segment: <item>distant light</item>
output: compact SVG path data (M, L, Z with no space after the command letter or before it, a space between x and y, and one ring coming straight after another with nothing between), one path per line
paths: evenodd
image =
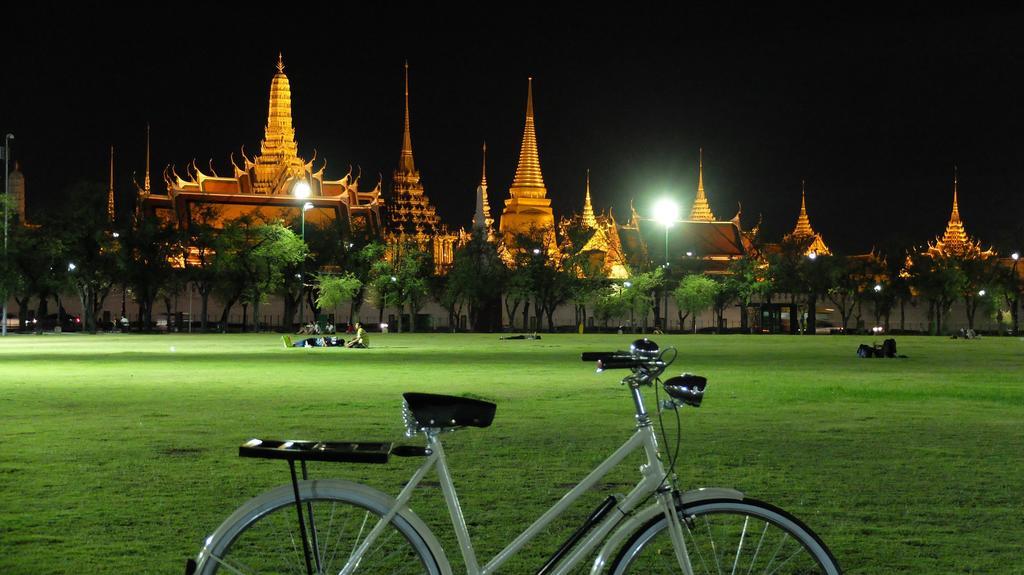
M303 210L304 212L314 208L314 205L310 202L305 202L303 206Z
M293 187L293 195L298 198L303 199L308 198L311 194L311 189L309 184L304 180L299 180Z
M811 260L816 260L817 256L817 252L816 251L812 251L807 257Z
M632 283L630 281L626 281L622 284L625 288L629 288L632 287Z
M880 284L876 284L873 289L874 289L875 292L881 292L883 288L882 287Z
M390 276L390 281L393 282L397 282L397 277L395 276Z
M693 256L693 252L691 251L686 251L685 254L687 257L691 257Z
M120 236L121 235L117 232L113 232L112 235L113 238L119 238Z
M986 290L982 289L978 291L978 294L979 296L984 297L986 294Z
M389 324L385 322L383 322L379 324L382 329L387 329L389 326Z
M654 205L654 218L667 228L671 227L675 222L679 220L679 206L672 200L668 198L663 198Z
M1019 260L1020 256L1019 252L1014 252L1011 254L1011 258L1015 261Z
M533 250L533 254L535 255L539 255L541 252L542 251L538 248L534 248Z
M78 267L73 263L69 263L68 266L68 271L73 271Z

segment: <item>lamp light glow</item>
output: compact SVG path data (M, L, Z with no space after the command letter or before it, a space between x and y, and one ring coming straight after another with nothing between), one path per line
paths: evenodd
M1013 252L1011 255L1011 257L1014 261L1018 261L1020 257L1020 256L1019 252Z
M294 184L292 190L295 197L302 199L308 198L311 194L311 189L309 183L304 180L301 180Z
M302 208L304 212L314 208L314 205L310 202L305 202Z
M668 198L663 198L654 205L654 219L663 225L667 228L671 227L673 224L679 220L679 206L672 200Z

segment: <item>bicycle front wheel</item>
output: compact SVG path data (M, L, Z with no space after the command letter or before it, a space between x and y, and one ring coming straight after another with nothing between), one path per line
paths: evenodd
M841 571L828 548L808 527L785 511L755 500L717 500L698 502L680 509L687 550L695 574L731 574L796 575L810 574L839 575ZM658 516L636 531L620 552L610 571L615 575L680 573L665 516Z
M382 502L365 493L345 489L327 482L301 482L300 494L306 540L303 544L294 495L290 485L280 488L242 507L218 529L201 553L198 573L205 575L307 574L307 557L313 574L339 573L388 509ZM392 519L359 561L354 573L440 575L441 571L429 545L409 520L400 514Z

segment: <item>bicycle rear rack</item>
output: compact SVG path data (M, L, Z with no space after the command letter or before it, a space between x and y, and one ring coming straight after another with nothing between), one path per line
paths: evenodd
M252 458L286 460L289 466L301 539L302 539L307 573L311 575L321 572L320 557L319 553L311 553L311 549L318 549L315 524L311 503L307 502L304 514L299 489L299 481L295 466L296 461L300 461L302 480L308 480L307 461L338 462L382 464L387 462L391 454L402 457L425 456L430 454L430 450L424 447L405 445L396 446L390 442L327 442L261 439L253 438L239 446L239 456ZM308 512L309 529L307 532L306 517ZM315 561L317 570L312 569Z

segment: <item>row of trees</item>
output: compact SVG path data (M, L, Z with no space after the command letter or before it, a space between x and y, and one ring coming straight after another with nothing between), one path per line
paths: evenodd
M931 258L911 250L910 255L851 257L836 256L806 257L807 243L788 239L775 250L734 261L726 274L706 275L699 258L689 258L671 268L635 261L633 278L614 281L605 278L602 254L581 252L577 247L586 243L587 229L568 227L561 248L554 247L550 234L539 231L514 238L514 247L504 254L479 231L456 250L452 267L437 275L430 255L414 244L384 246L370 237L355 236L338 223L325 226L306 225L303 238L294 233L298 222L267 221L256 212L224 222L216 207L193 205L188 230L156 218L139 217L119 227L108 221L102 185L82 184L71 190L62 209L32 226L12 223L7 256L0 265L0 287L17 301L23 322L34 299L36 317L47 317L50 302L71 291L79 296L86 330L96 331L99 311L115 287L130 295L142 328L151 329L160 303L170 316L174 298L192 288L201 300L200 329L206 330L210 298L222 305L217 327L225 330L231 310L242 307L242 330L259 325L260 307L272 297L284 302L284 325L291 326L302 309L314 316L347 303L350 318L357 318L364 301L378 309L381 322L386 308L398 311L398 330L414 330L417 313L432 299L446 309L451 327L467 316L470 330L501 330L503 314L514 328L541 329L555 330L555 310L571 304L578 325L593 317L604 326L627 323L645 328L667 324L665 303L670 296L676 305L678 325L696 327L696 316L711 309L721 329L727 309L739 306L742 331L755 326L748 312L758 305L785 304L797 309L803 333L814 333L818 303L826 303L838 312L845 330L853 319L873 318L873 324L890 328L890 318L898 311L900 329L905 328L906 306L926 305L931 332L939 334L954 302L963 300L970 328L978 315L1005 311L1016 332L1020 287L1016 269L999 265L996 259Z

